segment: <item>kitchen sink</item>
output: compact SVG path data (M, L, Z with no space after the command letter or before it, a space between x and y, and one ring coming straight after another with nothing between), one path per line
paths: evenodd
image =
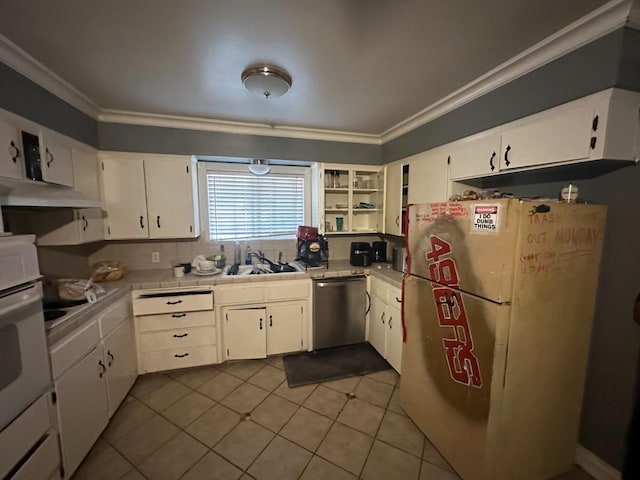
M303 272L305 269L296 262L284 264L276 264L272 266L268 264L238 265L237 274L229 273L230 266L224 268L223 275L232 275L241 276L256 275L280 273L292 273ZM282 266L282 270L278 272L273 270Z

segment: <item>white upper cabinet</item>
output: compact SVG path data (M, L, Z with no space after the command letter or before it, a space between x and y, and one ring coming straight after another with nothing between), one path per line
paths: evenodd
M385 208L384 234L401 235L402 209L402 196L403 162L395 162L386 166Z
M199 236L199 221L197 197L196 161L187 156L101 153L100 158L104 208L107 213L105 221L105 235L106 239L163 238L190 238Z
M190 157L182 157L152 156L144 160L147 203L149 223L149 238L182 238L197 237L199 233L196 175L196 162Z
M452 179L467 178L490 175L499 171L500 154L501 150L501 135L497 133L477 135L452 144L449 150L450 168L449 174Z
M442 202L447 200L448 160L447 150L443 148L437 148L409 157L408 199L408 204L417 203L421 203Z
M109 156L101 154L101 169L103 200L104 208L106 212L105 227L105 239L121 239L148 238L147 205L144 184L144 167L143 160L139 158L128 158L124 156Z
M30 220L31 231L37 235L36 243L41 246L64 245L75 245L99 241L104 239L102 210L100 208L72 209L65 208L63 209L50 209L50 211L39 211L33 214Z
M73 173L73 165L70 144L61 135L43 129L40 133L39 141L40 143L40 157L43 180L47 182L72 187L74 182Z
M20 134L18 128L11 124L0 120L0 177L4 177L16 179L20 179L24 177L24 161L21 149Z
M76 148L72 148L72 156L74 183L74 189L86 196L99 202L101 197L100 192L99 171L97 155L96 151L83 150Z

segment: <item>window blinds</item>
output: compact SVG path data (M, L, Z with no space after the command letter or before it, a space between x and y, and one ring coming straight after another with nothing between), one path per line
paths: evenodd
M207 188L209 240L231 240L278 236L296 234L297 226L304 224L304 175L295 175L271 174L261 177L250 174L221 172L206 172Z

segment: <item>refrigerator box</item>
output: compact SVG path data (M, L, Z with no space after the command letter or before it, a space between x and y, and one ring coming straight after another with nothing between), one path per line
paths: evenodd
M607 211L604 206L563 203L553 200L502 199L410 205L408 211L408 264L404 286L404 319L406 334L402 364L401 405L464 480L545 479L570 469L574 461L598 275Z

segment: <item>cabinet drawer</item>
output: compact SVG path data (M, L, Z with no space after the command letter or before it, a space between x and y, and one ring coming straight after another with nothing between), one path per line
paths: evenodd
M213 309L213 293L211 289L202 288L183 292L151 291L139 291L133 293L133 310L135 315L144 315L166 313L177 313L190 311L207 310Z
M189 327L206 326L215 326L215 315L213 309L208 311L184 312L156 315L149 315L136 317L139 332L143 332L172 329Z
M249 284L246 285L216 288L216 298L217 304L231 305L236 304L247 304L259 302L263 302L265 299L265 290L264 286L256 286Z
M399 308L401 304L402 299L402 295L401 290L396 287L392 286L387 286L386 292L387 294L386 299L388 304L395 307Z
M129 297L125 296L117 301L106 309L98 318L101 337L105 337L118 326L121 322L130 317L131 313L131 302Z
M265 285L266 295L266 300L271 301L276 301L292 299L308 299L310 294L310 285L308 281L302 280L301 281L281 283L272 283Z
M42 443L10 480L23 480L46 479L50 478L53 473L59 466L60 460L58 446L57 436L53 435L48 435Z
M196 346L213 345L217 344L217 331L215 327L201 327L199 328L190 328L171 330L167 330L159 332L149 332L140 335L140 344L142 352L149 352L161 350L172 349Z
M94 320L89 323L70 336L53 345L50 350L50 354L53 378L56 379L79 360L88 352L100 342L100 333L97 320Z
M217 347L213 345L190 347L179 349L166 350L144 353L142 354L141 369L141 373L147 373L165 370L177 369L209 364L217 363Z

